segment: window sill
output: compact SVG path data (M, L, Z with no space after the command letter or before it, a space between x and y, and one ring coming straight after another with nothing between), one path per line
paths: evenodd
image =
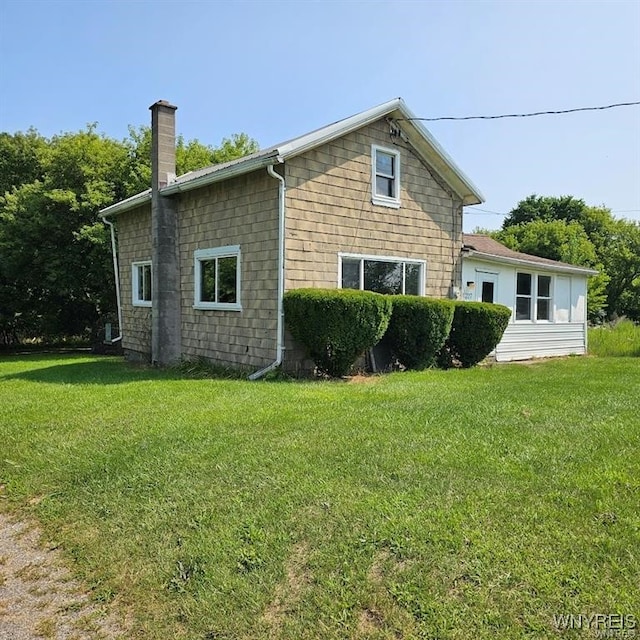
M378 206L383 206L388 208L399 209L401 205L400 201L398 200L386 198L379 196L373 196L371 203Z
M213 303L201 302L193 305L193 309L198 310L207 310L230 311L242 311L242 306L238 303Z
M135 307L150 308L152 307L152 302L148 301L135 301L131 304Z

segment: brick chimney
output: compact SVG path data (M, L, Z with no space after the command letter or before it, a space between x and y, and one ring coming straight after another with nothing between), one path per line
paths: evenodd
M173 364L179 361L181 356L181 326L180 273L177 202L175 198L161 195L160 190L175 179L176 170L175 159L175 112L177 108L166 101L161 100L151 106L152 118L152 230L152 334L151 338L152 356L152 363L161 366Z

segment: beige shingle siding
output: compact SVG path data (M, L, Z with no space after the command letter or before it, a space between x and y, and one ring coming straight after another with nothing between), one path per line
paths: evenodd
M151 224L151 210L149 204L121 214L117 218L119 271L121 288L123 333L122 346L133 357L137 359L149 359L151 348L151 308L132 306L132 262L151 260L152 247Z
M302 287L336 287L338 275L338 252L346 252L423 259L427 261L426 295L446 298L452 285L458 282L462 226L461 202L446 191L404 143L395 146L390 137L388 124L383 119L362 129L286 162L287 193L286 252L285 290ZM371 204L371 147L374 143L400 152L401 207L397 209Z
M205 357L223 364L253 368L264 366L274 360L276 353L278 222L278 183L263 170L182 195L179 207L181 260L183 358ZM242 311L194 310L194 250L216 247L241 245L241 293Z

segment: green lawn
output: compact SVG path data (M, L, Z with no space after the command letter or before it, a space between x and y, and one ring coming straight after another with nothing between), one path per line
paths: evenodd
M571 358L527 365L517 364L462 370L401 373L349 382L257 382L182 378L174 372L132 368L113 358L36 354L0 358L0 484L5 484L0 508L37 516L51 540L62 546L76 572L93 588L96 601L111 601L130 616L132 638L246 639L419 638L461 639L595 637L595 631L557 630L554 615L605 614L640 615L640 358Z

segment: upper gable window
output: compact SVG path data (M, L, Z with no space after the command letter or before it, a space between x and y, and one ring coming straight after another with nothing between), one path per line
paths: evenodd
M372 200L373 204L397 208L400 206L400 154L396 151L374 145L372 147Z

